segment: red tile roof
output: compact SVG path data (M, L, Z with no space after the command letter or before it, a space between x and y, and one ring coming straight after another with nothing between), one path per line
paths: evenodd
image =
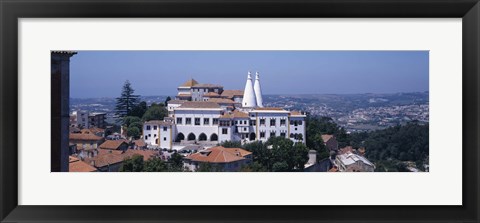
M224 90L221 94L222 97L233 98L235 96L242 96L244 95L244 91L242 90Z
M324 143L328 142L328 141L334 137L333 135L323 134L321 136Z
M195 80L193 79L191 79L187 81L180 86L183 87L191 87L199 83Z
M69 172L94 172L98 170L94 167L85 162L82 161L75 157L69 156Z
M241 112L237 110L234 111L230 113L226 113L223 115L219 117L225 119L242 118L249 118L248 114L244 112Z
M120 148L120 146L124 145L128 146L128 143L124 140L107 140L99 146L99 148L104 149L116 150Z
M225 148L221 146L217 146L204 150L198 152L190 155L185 158L190 160L199 162L222 163L227 163L241 160L245 159L244 157L251 154L251 152L244 150L240 148Z
M189 102L185 102L178 108L220 108L219 104L214 102L210 102L192 101L187 101Z
M205 97L219 97L220 95L218 93L214 92L209 92L203 95Z
M221 104L235 104L236 102L230 99L222 98L211 98L207 100L209 101L207 102L213 102Z
M99 141L103 139L102 137L97 136L93 134L86 134L76 133L72 133L70 134L69 135L69 139L72 140L77 140L94 141Z

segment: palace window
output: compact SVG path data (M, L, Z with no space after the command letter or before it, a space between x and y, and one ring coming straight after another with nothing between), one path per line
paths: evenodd
M220 126L230 126L230 121L220 121Z
M163 127L163 131L167 131L167 127Z
M205 118L203 119L204 123L202 124L206 125L209 125L210 119L211 118Z
M281 132L280 135L282 137L286 137L286 133L285 132Z
M265 125L265 119L260 119L260 125Z
M218 125L218 121L219 122L218 118L213 118L212 122L214 126L215 125Z
M282 126L286 125L286 119L281 119L280 122L281 127Z
M200 125L200 118L195 118L195 125L198 125L196 126Z
M265 138L265 132L260 132L260 138Z
M275 137L276 136L276 132L275 131L271 131L270 133L270 137Z
M146 130L151 130L151 126L149 125L147 125L146 128Z
M222 128L222 134L228 134L228 128Z
M166 141L167 138L165 137L164 136L163 141Z
M186 118L186 125L191 125L191 118Z
M276 119L272 118L271 120L270 118L270 126L275 126L276 122Z
M182 122L183 118L177 118L177 124L182 124Z
M158 135L154 134L154 138Z
M299 120L298 123L298 125L302 125L302 120Z
M152 129L157 130L157 126L156 125L152 127L154 128Z

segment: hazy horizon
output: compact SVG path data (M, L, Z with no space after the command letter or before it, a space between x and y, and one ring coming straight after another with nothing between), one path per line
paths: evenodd
M429 93L429 91L417 91L413 92L402 92L382 93L342 93L313 93L299 94L295 93L289 94L263 94L263 96L295 96L314 95L339 95L343 96L352 95L365 95L369 94L376 95L374 94L383 95L406 94L419 93ZM109 98L116 98L120 96L114 96L108 97L110 96L106 96L104 97L69 97L72 99L88 99ZM140 97L166 97L170 96L173 101L173 97L177 95L176 94L174 95L140 95Z
M220 84L226 89L239 90L244 90L247 73L259 71L262 89L264 95L361 94L389 94L423 92L429 91L429 51L423 51L79 51L77 55L71 58L70 79L70 98L113 98L118 96L125 81L129 79L136 94L144 96L176 96L178 86L192 77L200 83Z

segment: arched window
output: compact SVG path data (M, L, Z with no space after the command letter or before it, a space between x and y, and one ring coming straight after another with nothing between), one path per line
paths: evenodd
M218 141L218 135L214 133L213 133L210 138L210 141Z
M195 134L191 133L189 134L187 139L190 141L194 141L196 138Z
M175 141L177 142L181 142L180 141L185 139L185 137L183 133L179 133L177 136Z
M202 133L199 135L199 141L206 141L207 139L207 138L206 134Z

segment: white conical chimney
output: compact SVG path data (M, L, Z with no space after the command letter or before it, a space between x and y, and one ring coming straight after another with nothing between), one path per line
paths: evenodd
M250 71L249 73L248 71L248 75L244 92L242 103L242 107L256 107L256 99L255 92L254 92L252 80Z
M254 86L254 90L256 98L256 102L258 107L263 107L263 103L261 87L260 85L259 74L260 73L256 72L256 76Z

